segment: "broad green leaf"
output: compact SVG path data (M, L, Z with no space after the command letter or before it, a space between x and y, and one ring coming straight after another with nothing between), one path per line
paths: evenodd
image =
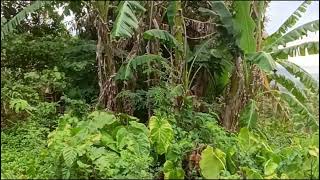
M133 126L131 125L128 127L123 127L119 128L116 134L117 147L119 150L126 149L127 149L133 153L146 156L149 155L150 149L150 143L147 135L148 135L143 124L132 121L130 124L134 124Z
M166 59L158 55L150 54L144 54L146 55L137 56L129 60L127 64L125 65L123 64L119 70L116 76L116 79L123 80L128 80L132 78L134 70L137 70L137 67L151 62L166 62Z
M246 53L251 53L256 51L256 43L254 37L255 23L251 17L250 14L250 1L235 1L235 9L236 13L234 21L235 21L235 28L239 30L240 34L240 36L237 40L238 46Z
M136 11L145 11L145 8L141 6L139 2L137 1L121 1L118 7L118 14L114 23L112 31L112 36L117 37L124 37L128 38L132 36L134 32L138 27L138 22L137 18L134 13Z
M149 132L148 129L144 124L133 121L131 121L129 122L130 126L129 125L130 130L133 129L136 131L134 132L138 134L141 133L146 134L146 136Z
M152 144L154 144L156 148L157 153L161 155L162 154L166 153L169 146L170 145L173 138L173 130L169 122L165 119L152 116L149 121L149 123L150 135Z
M261 175L257 170L246 167L241 167L241 170L245 172L245 175L247 179L263 179L262 175Z
M131 148L133 148L132 146L134 145L134 141L132 141L132 139L128 136L130 135L126 128L122 127L119 129L118 130L116 135L117 145L117 146L119 149L128 148L131 150L134 150Z
M93 161L101 157L107 153L106 149L103 147L99 147L99 148L92 146L91 146L88 151L86 155L88 156L88 159L89 157L91 161Z
M167 45L172 48L176 48L175 47L181 50L182 49L182 45L168 32L164 30L154 29L150 29L152 30L145 31L143 35L144 39L151 40L157 39L161 42Z
M274 60L270 54L265 52L258 52L254 53L251 53L247 55L247 58L251 63L256 64L257 64L259 68L268 73L269 73L275 69L276 68L276 64Z
M241 113L240 116L239 122L241 127L247 127L249 129L253 128L255 125L257 121L258 116L257 111L256 101L255 101L252 99L250 99L249 102Z
M229 170L231 174L235 174L237 170L237 167L233 158L236 150L234 149L236 148L231 148L231 150L230 148L226 154L226 166L228 170L228 172Z
M201 174L204 178L209 179L218 179L220 176L220 172L225 169L225 155L222 151L218 149L214 150L213 147L209 146L204 150L202 151L201 156L200 164Z
M164 170L165 179L184 179L184 172L182 168L180 167L175 165L172 161L168 160L167 160L164 165L163 172Z
M101 141L102 145L103 145L117 152L118 152L117 146L117 142L112 138L112 136L105 132L103 132L101 137Z
M204 8L198 9L201 10L203 12L208 12L213 15L215 14L219 16L220 20L223 25L227 30L229 34L235 36L238 34L236 31L233 18L232 19L232 15L227 8L223 1L209 1L210 4L213 11L213 14L211 11Z
M238 136L238 143L240 147L241 148L245 151L247 151L249 152L255 149L256 148L256 144L259 142L250 132L248 128L244 127L245 128L241 128L239 133Z
M176 15L177 11L177 1L169 1L168 4L167 11L166 15L167 14L168 23L170 27L173 27L174 25L174 19Z
M270 160L267 161L264 166L264 174L268 176L273 174L278 167L278 164L274 162L270 159Z
M109 125L115 122L116 120L115 116L112 114L106 112L98 111L93 111L89 116L89 118L92 118L92 120L90 124L90 127L100 129L104 127L105 125Z

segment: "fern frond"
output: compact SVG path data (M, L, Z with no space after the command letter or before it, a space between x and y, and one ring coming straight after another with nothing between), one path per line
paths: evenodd
M311 91L315 93L319 93L319 86L316 80L307 72L303 69L297 65L289 61L279 61L278 63L283 66L286 70L297 78L299 78L300 82L303 83L304 86L311 90Z
M138 27L138 22L137 18L134 13L135 10L143 11L144 13L145 9L145 8L141 6L139 2L135 1L125 1L121 2L118 8L118 14L114 23L111 35L114 37L124 37L128 38L132 37L132 36L134 32Z
M62 154L65 162L68 167L71 167L72 165L75 161L77 157L77 153L75 149L71 147L64 147L62 151Z
M300 44L292 46L286 47L287 48L278 49L272 52L272 56L281 59L287 59L289 55L290 56L292 57L297 56L305 56L307 51L308 55L317 54L319 53L319 42L314 41L312 42L307 42Z
M1 40L9 33L13 31L20 23L20 22L26 18L28 14L34 12L42 7L46 4L51 3L51 1L35 1L35 2L25 8L15 16L9 21L6 23L3 24L3 26L1 21Z

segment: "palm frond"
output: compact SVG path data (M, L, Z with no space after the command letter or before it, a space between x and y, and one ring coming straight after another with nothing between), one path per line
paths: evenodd
M266 43L265 46L264 50L268 51L269 52L275 49L280 45L286 45L286 43L291 42L297 40L302 37L307 35L308 32L314 32L319 31L319 20L315 20L302 25L292 30L281 37L275 40L274 42L270 43Z
M25 8L10 20L7 22L6 23L2 21L3 20L1 17L1 40L9 33L13 31L20 23L20 22L26 18L28 14L34 12L42 7L46 4L51 3L51 1L35 1L35 2Z
M125 38L132 37L132 36L134 32L138 27L138 21L136 16L134 13L135 10L140 11L145 11L145 8L141 6L139 2L135 1L124 1L122 2L121 2L118 8L118 14L114 23L111 35L114 37L127 37Z
M283 92L281 94L281 99L287 102L290 107L295 110L301 115L303 115L306 119L307 120L306 124L309 124L311 122L315 124L317 126L319 126L318 121L312 113L310 113L307 107L296 98L296 97L289 93Z
M271 53L273 57L281 59L287 59L289 55L290 56L292 57L297 56L303 56L307 55L306 53L307 51L308 55L314 54L318 54L319 52L319 42L318 42L312 41L314 42L308 42L292 46L286 47L287 48L278 49Z
M271 78L275 80L276 82L280 84L296 97L300 102L304 102L306 100L306 96L302 89L297 86L293 81L287 78L283 75L275 74L277 75L271 75Z
M293 27L298 21L302 16L303 13L305 13L308 6L309 5L310 5L312 1L304 1L292 14L291 16L287 18L287 19L278 29L278 30L271 35L265 40L268 41L272 41L272 39L276 39L280 37L286 33L288 29Z
M297 65L289 61L279 61L278 63L286 69L286 70L297 78L299 78L300 82L307 88L311 90L311 91L315 93L319 93L319 86L316 80L307 72L303 69Z

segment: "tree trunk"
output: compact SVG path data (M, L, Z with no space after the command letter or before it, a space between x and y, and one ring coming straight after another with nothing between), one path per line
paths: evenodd
M115 98L117 94L117 88L115 80L113 78L116 72L115 64L113 60L113 51L111 45L107 24L106 24L98 18L96 24L97 31L98 37L96 55L98 66L98 67L99 88L100 88L99 94L98 105L100 105L110 110L115 111L116 109L116 102Z
M230 91L229 92L226 100L226 104L225 109L222 116L222 124L224 128L230 131L235 131L237 128L239 116L240 111L241 111L246 103L244 83L244 78L242 66L242 61L241 57L237 57L235 64L236 66L233 72L231 79Z
M182 13L181 2L180 0L175 2L176 4L176 12L177 12L174 18L174 23L173 32L174 36L178 42L182 47L183 50L184 41L183 34L184 29L183 26L183 20ZM183 61L184 55L184 51L182 51L177 48L175 50L175 57L173 61L173 66L174 64L175 70L179 73L174 76L174 77L178 77L178 79L174 78L173 81L175 83L181 83L181 79L179 78L185 78L185 70L184 68L185 64Z

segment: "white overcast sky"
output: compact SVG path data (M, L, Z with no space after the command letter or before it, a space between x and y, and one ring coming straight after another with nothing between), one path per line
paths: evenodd
M267 17L269 18L269 22L266 25L266 30L269 35L276 31L279 27L297 8L303 1L271 1L269 8L267 10ZM319 54L315 55L309 55L309 56L289 58L293 62L301 66L310 73L314 74L315 73L319 74ZM306 12L304 13L302 17L292 29L297 27L308 22L313 21L319 19L319 1L313 1L308 7ZM311 33L306 37L301 40L293 43L295 44L300 42L313 41L319 41L319 32L315 33Z

